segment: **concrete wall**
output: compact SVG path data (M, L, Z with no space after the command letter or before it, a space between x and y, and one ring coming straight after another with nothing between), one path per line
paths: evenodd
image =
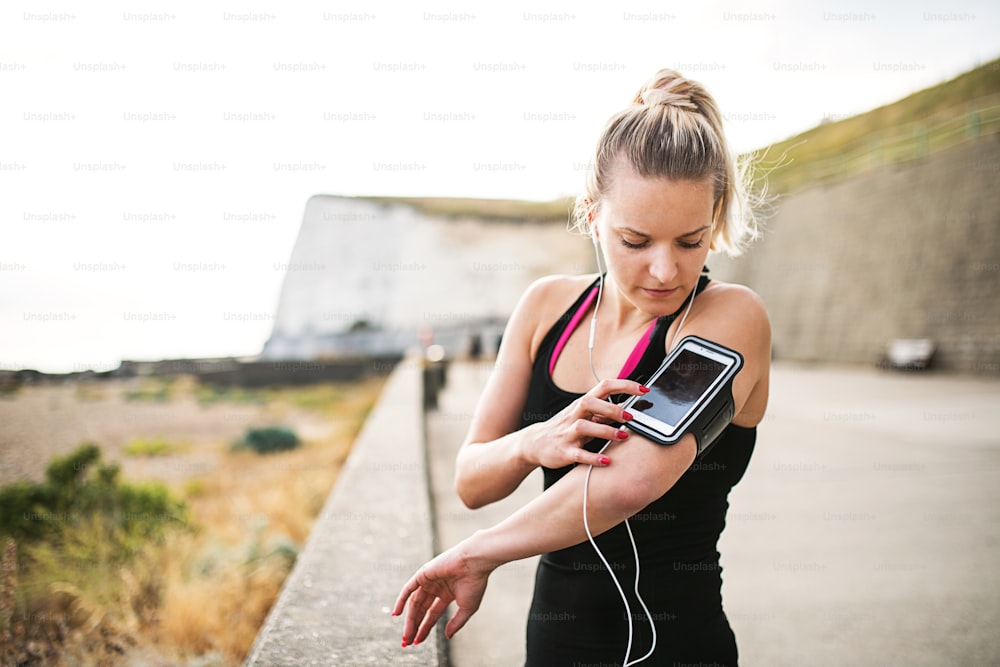
M419 364L406 359L393 372L354 446L298 560L245 663L247 667L330 665L399 665L426 666L447 664L441 639L405 649L401 648L402 620L388 615L401 587L417 568L433 556L433 517L428 486L422 407L421 370Z
M709 258L713 276L750 285L765 299L773 324L775 357L788 360L863 363L877 362L890 339L928 337L939 345L933 368L1000 376L1000 137L993 136L902 165L883 167L830 184L817 185L779 200L762 239L741 259Z

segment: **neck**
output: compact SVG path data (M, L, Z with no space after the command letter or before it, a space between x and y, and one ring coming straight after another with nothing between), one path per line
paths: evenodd
M616 331L628 331L649 325L657 316L640 310L623 296L619 290L615 281L611 276L605 276L600 317L605 326L610 326Z

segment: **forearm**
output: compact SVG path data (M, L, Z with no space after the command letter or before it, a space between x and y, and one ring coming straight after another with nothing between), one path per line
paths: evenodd
M462 501L470 508L478 508L506 497L512 493L520 484L537 466L524 458L521 440L531 434L525 432L532 427L527 427L487 443L467 443L463 445L458 454L456 461L455 489Z
M469 558L488 570L504 563L573 546L588 539L583 522L583 493L588 467L580 464L542 494L500 523L490 528L479 531L459 545ZM662 447L634 435L628 443L614 445L614 464L607 467L597 467L591 472L587 492L587 519L591 534L596 536L610 529L641 510L668 490L690 465L694 458L695 446L693 436L688 436L675 446Z

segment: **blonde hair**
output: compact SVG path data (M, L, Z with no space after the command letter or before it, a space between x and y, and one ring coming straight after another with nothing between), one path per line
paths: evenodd
M722 117L712 96L700 83L685 78L673 69L662 69L640 89L630 106L612 116L601 134L583 193L577 199L573 214L573 226L587 234L591 232L591 220L610 184L613 167L619 158L625 159L641 176L686 180L713 177L715 194L711 250L723 251L732 256L738 255L749 241L758 236L754 204L746 184L747 165L739 161L730 149L723 132Z

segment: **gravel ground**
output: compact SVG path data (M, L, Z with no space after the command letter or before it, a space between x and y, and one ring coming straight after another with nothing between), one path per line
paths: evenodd
M299 410L290 410L275 406L221 402L202 406L189 394L161 402L153 400L126 400L125 394L138 388L137 380L111 380L94 383L69 382L64 384L28 386L13 395L0 398L0 486L21 479L42 480L51 457L67 454L85 441L94 441L101 446L104 459L121 463L125 478L155 479L171 483L215 469L221 454L251 426L282 424L292 428L305 440L326 437L337 424L334 419ZM167 439L170 443L187 443L182 454L152 457L124 456L124 447L135 437Z

